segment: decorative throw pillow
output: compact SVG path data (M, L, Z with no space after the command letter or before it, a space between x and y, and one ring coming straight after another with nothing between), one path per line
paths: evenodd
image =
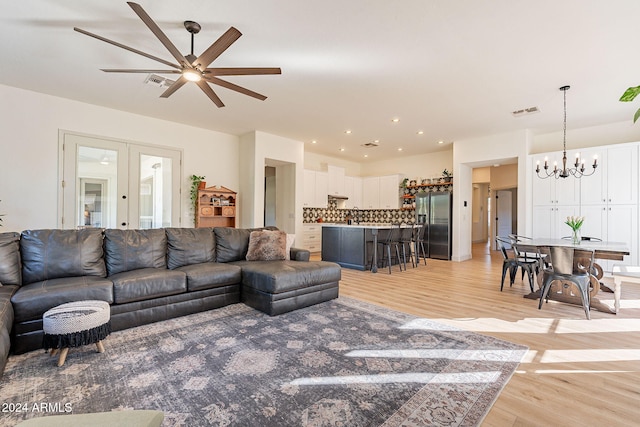
M251 231L246 259L246 260L255 261L284 260L286 257L286 234L284 231L276 230L261 230L257 231Z

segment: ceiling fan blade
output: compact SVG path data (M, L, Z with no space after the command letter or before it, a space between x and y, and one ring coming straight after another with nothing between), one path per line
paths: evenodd
M169 51L176 60L184 67L190 66L189 62L186 59L152 19L139 4L132 2L127 2L128 4L159 40Z
M217 95L212 89L204 80L201 80L197 82L196 83L209 98L216 104L218 108L224 107L225 105Z
M218 76L243 75L260 75L281 74L281 68L275 68L239 67L241 68L235 67L237 68L208 68L204 71L205 75Z
M74 31L78 32L97 39L121 48L140 55L153 60L157 61L166 65L174 68L181 69L180 66L157 57L149 54L114 41L81 29L74 26Z
M233 27L231 27L197 58L192 64L194 66L198 66L201 70L206 68L210 64L235 42L242 34L240 31Z
M131 69L101 69L101 71L113 73L144 73L167 74L181 74L181 71L177 70L153 70Z
M182 76L178 79L170 86L159 96L162 98L167 98L189 81L183 76Z
M255 98L261 100L267 99L267 97L256 92L247 89L232 83L217 78L212 76L205 76L204 78L211 83L221 86L226 88Z

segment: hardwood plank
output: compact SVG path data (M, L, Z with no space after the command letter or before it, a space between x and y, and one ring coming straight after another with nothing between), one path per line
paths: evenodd
M626 426L638 418L640 395L640 286L623 283L621 312L617 315L591 310L591 321L587 320L580 306L551 301L538 310L538 301L524 298L530 291L526 278L522 281L519 273L512 288L506 282L504 291L500 292L502 258L498 252L489 250L488 244L476 244L473 248L473 259L463 262L453 262L429 259L427 264L401 272L394 270L391 275L381 270L377 274L343 268L340 294L437 321L528 346L530 351L485 418L483 426L531 426L552 425L556 426L591 425ZM613 306L613 294L600 292L599 299Z

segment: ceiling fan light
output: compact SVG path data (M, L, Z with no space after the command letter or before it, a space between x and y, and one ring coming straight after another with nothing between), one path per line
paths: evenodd
M182 73L183 77L189 81L196 82L201 81L202 77L201 73L194 69L185 69Z

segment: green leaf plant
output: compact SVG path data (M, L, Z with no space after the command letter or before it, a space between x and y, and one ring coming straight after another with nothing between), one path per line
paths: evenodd
M622 102L630 102L634 100L639 93L640 95L640 86L636 86L638 87L629 87L624 93L621 97L620 100ZM640 107L636 112L634 116L633 122L636 123L636 122L640 117Z

